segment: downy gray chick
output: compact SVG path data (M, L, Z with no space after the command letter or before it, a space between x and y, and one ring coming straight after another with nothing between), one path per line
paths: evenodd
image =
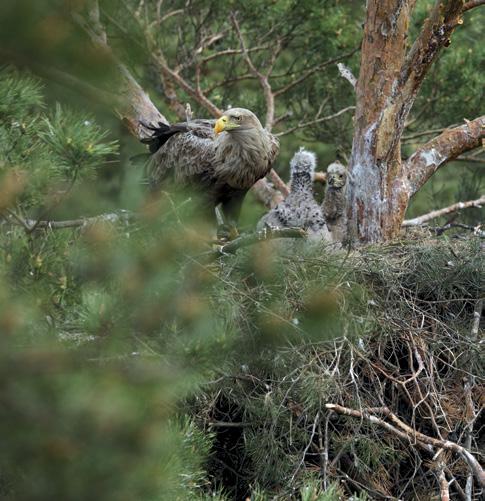
M322 232L326 232L326 227L321 208L315 200L313 194L313 180L316 163L316 158L314 153L301 148L293 157L290 163L291 173L291 184L290 193L287 198L264 216L258 221L257 229L260 230L266 227L277 228L282 228L297 227L305 229L310 236L319 236Z
M345 215L346 204L347 168L339 162L334 162L327 167L327 185L324 199L322 205L322 211L333 242L343 243L346 233L346 213Z

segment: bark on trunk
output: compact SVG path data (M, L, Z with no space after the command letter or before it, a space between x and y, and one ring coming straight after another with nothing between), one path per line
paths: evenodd
M407 118L427 71L438 55L441 48L448 45L453 29L461 23L464 0L438 0L425 23L422 31L406 55L406 45L410 18L416 0L369 0L367 6L367 16L361 53L361 67L356 89L357 104L355 117L353 146L349 169L350 180L347 200L348 230L351 241L375 242L390 239L399 232L410 198L424 183L434 171L416 167L416 162L403 162L401 158L401 138ZM457 144L449 149L452 156L462 149L462 145ZM482 132L477 124L473 133L475 143ZM441 164L451 159L443 155ZM456 138L460 144L460 133L456 132Z
M350 182L348 192L348 216L350 237L368 242L378 241L392 237L403 219L408 200L407 189L402 185L403 169L400 153L400 138L404 125L406 110L403 106L398 91L401 68L405 53L407 32L410 14L414 6L414 0L370 0L368 4L361 58L361 68L356 88L357 104L355 117L353 146L349 169Z

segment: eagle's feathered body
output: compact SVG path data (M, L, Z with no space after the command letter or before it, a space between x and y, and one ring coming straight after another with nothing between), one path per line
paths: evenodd
M147 141L153 154L149 173L151 185L157 187L169 177L173 178L178 185L187 186L203 194L207 207L212 209L221 203L225 215L234 221L237 219L242 202L246 193L255 183L269 172L279 149L279 144L276 138L262 127L256 116L248 110L236 108L227 111L218 121L198 120L169 126L161 124L155 129L152 137Z
M313 194L313 179L316 162L315 155L311 152L302 149L293 156L290 164L291 170L291 189L290 193L284 201L265 215L258 223L258 230L268 226L274 228L280 228L297 227L306 229L310 236L320 235L326 231L325 222L323 217L321 208L315 200Z

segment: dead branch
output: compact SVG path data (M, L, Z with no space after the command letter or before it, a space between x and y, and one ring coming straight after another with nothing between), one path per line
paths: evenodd
M485 164L485 159L481 158L477 158L471 155L464 155L466 156L461 156L454 159L454 161L466 162L471 163Z
M431 227L429 228L439 236L449 230L454 228L458 228L466 230L473 232L473 234L482 238L485 238L485 231L480 230L480 225L474 226L458 223L448 223L443 226L439 227Z
M161 73L167 76L175 82L186 92L215 117L218 117L222 115L222 110L220 109L210 100L206 96L199 87L194 87L181 76L180 74L169 67L162 52L159 50L153 54L153 58L155 65L160 69Z
M464 380L464 388L466 407L466 425L465 446L470 450L472 443L472 438L474 422L477 416L474 406L471 391L472 387L473 377L466 377ZM474 319L472 326L472 341L477 341L478 327L484 300L480 299L475 306ZM471 501L472 497L473 481L473 475L470 471L466 481L465 490L466 501ZM475 335L475 322L476 324L477 331Z
M485 195L483 195L478 199L464 202L460 202L456 203L444 208L436 210L418 217L404 221L402 225L404 227L419 226L432 220L464 209L472 207L480 207L485 204Z
M225 79L205 88L204 91L207 94L209 94L218 88L223 87L245 80L254 80L255 76L251 73L246 73L238 76Z
M337 57L330 59L319 64L305 71L297 78L286 85L274 91L274 96L276 97L282 95L303 82L311 76L320 71L326 67L337 62L350 57L357 52L360 48L360 46L351 51L343 54Z
M402 136L402 141L409 141L420 137L433 135L435 134L442 133L442 132L451 128L457 126L457 124L442 128L440 128L427 130L414 133L404 136Z
M283 194L277 190L273 188L269 182L265 179L260 179L251 189L257 198L265 207L269 208L273 208L277 206L280 202L284 200Z
M324 405L328 409L347 416L360 418L361 419L365 418L370 422L378 425L398 436L402 439L412 444L416 443L429 452L433 452L432 445L421 442L416 442L414 437L379 418L370 413L369 411L385 413L388 409L384 408L374 408L366 410L364 409L362 412L334 404L329 403Z
M474 317L472 325L471 334L471 336L472 340L477 340L478 342L478 335L480 322L482 314L483 308L484 299L482 298L477 301L474 311Z
M321 123L327 121L331 120L351 110L355 110L355 106L349 106L333 114L323 117L317 118L313 120L301 123L284 131L274 134L278 137L284 136L289 134L297 130Z
M243 422L234 422L226 421L228 422L218 421L211 421L206 424L210 427L217 428L241 428L251 426L255 425L253 424L255 423Z
M342 77L346 79L352 86L355 90L356 83L357 85L357 80L355 76L353 74L350 68L349 68L345 65L342 63L338 63L337 66L340 73Z
M226 56L239 55L243 54L243 49L226 49L214 53L201 59L200 64L206 64L218 58ZM265 50L268 50L269 46L257 46L255 47L246 48L248 53L257 52Z
M446 478L445 471L445 465L444 463L439 467L438 477L440 488L440 497L441 501L449 501L450 499L449 488L449 484Z
M290 191L287 184L286 184L276 172L274 169L271 169L269 176L274 185L276 189L280 191L283 196L285 197L289 195Z
M363 418L388 430L405 439L412 444L416 444L425 449L429 452L433 452L434 448L441 448L452 451L460 455L467 463L474 475L481 488L485 488L485 472L473 454L462 446L454 442L430 437L412 428L405 423L386 407L367 409L360 411L344 407L337 404L325 404L326 408L345 415L354 417ZM374 413L378 413L382 414L391 420L398 428L375 416Z
M458 127L446 130L439 135L418 148L414 154L405 162L404 166L411 186L411 195L415 194L420 188L436 171L440 167L449 161L468 151L480 147L485 136L485 116L481 116Z
M252 61L245 43L245 41L240 29L236 16L232 13L231 20L239 40L243 57L251 72L259 81L263 91L266 103L266 112L265 127L270 131L274 122L274 114L275 108L274 101L275 97L269 82L269 75L273 69L274 63L278 54L281 49L281 44L277 43L272 53L271 57L272 61L266 73L263 73L258 70Z

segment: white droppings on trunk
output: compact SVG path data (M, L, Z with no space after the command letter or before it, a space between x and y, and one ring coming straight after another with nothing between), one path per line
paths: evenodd
M373 152L373 143L375 139L375 134L381 119L380 117L376 122L372 123L366 130L363 135L362 140L358 142L354 142L351 165L350 176L350 185L348 202L352 205L352 218L357 225L363 225L367 226L365 232L371 240L378 241L381 233L380 223L383 204L381 197L381 174L379 169L376 164ZM359 216L356 211L357 208L355 204L357 200L363 201L367 201L364 217L365 222L358 220Z
M428 151L424 151L420 153L421 159L422 157L425 162L426 167L433 165L437 168L442 162L445 158L444 156L439 154L436 149L432 148L432 149Z

